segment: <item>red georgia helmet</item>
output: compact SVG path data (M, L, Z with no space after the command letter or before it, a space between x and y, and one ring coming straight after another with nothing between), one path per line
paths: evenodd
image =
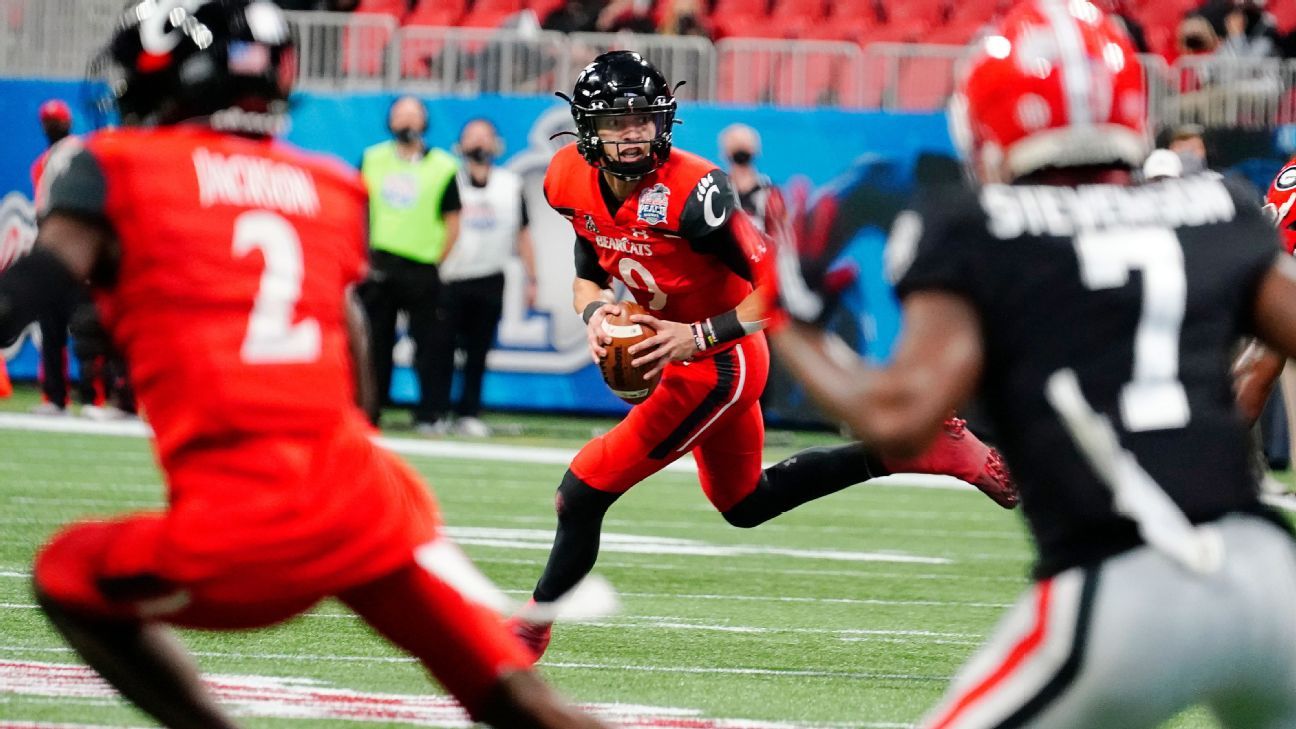
M1147 98L1142 67L1125 31L1087 0L1030 0L1015 7L994 32L980 41L963 69L957 91L950 102L951 131L976 175L987 181L1007 181L1047 167L1117 164L1138 168L1146 157L1150 146L1146 125Z
M1278 230L1284 248L1290 255L1296 248L1296 157L1292 157L1271 182L1267 195L1267 203L1264 209L1271 217Z

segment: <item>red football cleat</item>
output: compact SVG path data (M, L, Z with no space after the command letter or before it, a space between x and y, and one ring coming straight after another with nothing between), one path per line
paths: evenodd
M506 626L515 637L532 655L533 663L539 661L550 643L552 623L534 623L515 616L506 620ZM535 600L530 600L527 605L532 604Z
M945 421L943 434L920 456L910 459L884 459L883 464L893 473L916 473L950 475L972 484L1003 508L1011 509L1017 506L1019 495L1000 453L982 442L966 428L966 421L955 416Z

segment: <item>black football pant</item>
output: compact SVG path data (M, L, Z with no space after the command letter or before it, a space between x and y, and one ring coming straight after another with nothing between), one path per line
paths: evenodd
M41 336L41 363L40 384L45 400L61 408L67 408L70 393L69 374L69 330L74 320L93 315L94 309L88 291L79 291L70 299L67 307L47 310L38 320ZM99 369L93 358L78 357L81 372L78 384L78 396L81 404L94 404L101 399L96 383L102 382L95 377Z
M454 370L454 358L456 350L464 351L463 390L455 411L460 417L475 417L480 413L482 388L487 359L502 313L505 277L502 273L484 277L443 283L441 294L441 341L435 348L432 373L436 412L440 415L448 411Z
M359 291L368 318L370 335L370 352L380 405L389 405L398 312L405 311L408 318L408 333L415 346L414 368L420 389L420 399L414 408L415 423L434 422L438 414L435 407L435 384L432 377L434 353L438 337L438 302L440 281L436 265L420 263L381 251L373 251L371 259L371 275ZM377 425L380 413L370 413L371 420Z

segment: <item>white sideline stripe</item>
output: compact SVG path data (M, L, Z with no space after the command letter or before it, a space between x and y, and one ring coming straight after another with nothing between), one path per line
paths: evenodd
M937 600L896 600L861 598L852 598L739 595L658 593L648 592L620 592L621 597L658 599L663 598L689 600L718 601L807 603L842 604L906 607L951 607L1001 609L1011 607L1012 603L943 601ZM530 594L530 590L505 590L515 594Z
M392 451L406 456L568 466L578 451L561 448L438 441L404 438L380 437L376 442ZM0 430L146 438L152 433L142 422L102 423L75 418L63 418L0 412ZM904 474L883 477L869 482L875 486L897 486L949 490L976 490L973 486L952 477L927 474ZM664 471L696 473L696 463L690 459L680 459L667 466Z
M692 674L753 675L780 677L808 677L935 682L948 682L952 677L944 676L899 673L894 674L802 669L778 669L743 667L669 666L584 662L542 661L538 664L546 668L557 668L577 670L616 670L632 672ZM235 653L207 651L190 651L191 655L213 658L275 660L303 662L331 662L387 664L392 663L416 663L413 657L354 656L342 655ZM0 645L0 652L73 654L71 648L33 648Z

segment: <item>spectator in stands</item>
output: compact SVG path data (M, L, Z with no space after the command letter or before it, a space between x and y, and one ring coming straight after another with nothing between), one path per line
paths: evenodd
M1209 22L1220 42L1215 51L1217 54L1241 58L1261 58L1277 56L1280 51L1280 37L1274 17L1265 10L1266 0L1209 0L1194 13Z
M1177 30L1176 41L1176 49L1180 56L1203 55L1214 54L1220 43L1219 38L1210 22L1200 15L1188 15L1181 22Z
M657 28L651 16L652 0L610 0L599 14L596 23L596 30L603 32L626 32L651 34L656 32Z
M703 9L699 0L669 0L657 32L666 35L691 35L711 38L711 31L704 18Z
M432 435L446 432L448 426L437 419L435 385L432 376L434 348L438 340L439 263L451 252L459 233L460 201L455 178L459 165L448 152L430 148L423 142L429 125L428 110L417 97L407 96L397 99L389 109L388 128L394 138L367 148L360 168L370 199L371 274L360 292L370 323L371 356L381 402L389 400L398 312L407 313L409 335L415 347L414 368L420 385L420 399L414 409L414 425L419 434ZM370 418L378 425L381 412L371 412Z
M1168 149L1155 149L1145 161L1142 170L1142 174L1145 181L1152 182L1169 178L1177 178L1183 175L1183 165L1179 155Z
M489 437L490 428L480 420L482 388L487 358L502 314L506 264L516 252L525 269L525 303L528 309L535 303L535 264L522 179L514 172L493 165L503 150L503 144L494 123L484 118L470 120L461 131L457 149L465 164L456 176L462 205L460 237L441 265L441 341L435 349L433 375L438 423L447 423L456 348L464 352L463 389L455 410L454 432L469 437Z
M549 13L542 22L542 29L567 33L576 32L591 32L595 30L595 26L602 3L598 0L568 0L564 4Z
M1192 124L1184 124L1171 131L1168 145L1168 149L1178 155L1182 164L1182 175L1188 175L1204 171L1208 168L1207 157L1207 150L1204 138L1205 131L1200 125Z
M756 227L763 231L769 229L774 218L785 215L784 201L780 191L770 178L756 170L755 161L761 150L761 138L755 129L743 123L734 123L723 129L719 136L719 143L723 158L729 162L728 172L731 186L741 207L751 218Z
M1095 4L1110 17L1125 29L1137 53L1148 53L1149 49L1144 28L1131 11L1128 0L1096 0Z

